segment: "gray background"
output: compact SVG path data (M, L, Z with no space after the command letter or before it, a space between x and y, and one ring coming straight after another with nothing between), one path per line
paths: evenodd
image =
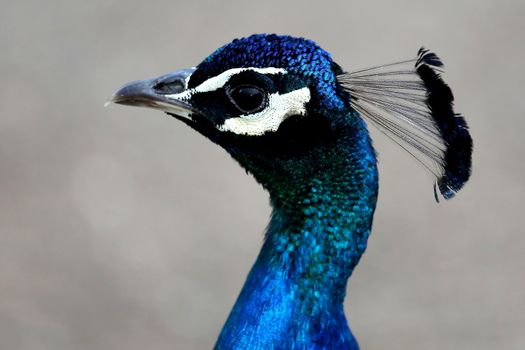
M353 330L364 349L523 349L525 340L524 183L524 76L523 1L342 1L338 2L274 1L57 1L2 1L0 20L0 349L211 349L260 245L269 210L267 194L223 151L178 122L156 111L103 105L110 94L123 83L194 65L216 48L234 38L257 32L287 33L313 38L348 70L413 57L421 44L435 50L447 64L447 80L455 91L457 110L466 114L475 142L473 179L455 200L437 205L432 196L432 179L416 162L381 135L372 130L380 158L380 198L369 248L350 283L346 306Z

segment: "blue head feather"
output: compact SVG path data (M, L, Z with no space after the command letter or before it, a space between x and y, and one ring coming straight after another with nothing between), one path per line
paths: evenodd
M333 73L334 63L330 54L321 48L314 42L310 40L283 35L269 34L257 34L248 37L234 40L230 43L218 49L198 65L198 69L190 84L197 84L206 79L230 68L247 67L267 67L284 68L290 73L299 76L311 86L323 107L332 110L342 110L345 106L345 100L341 98L341 90L337 87L336 78Z

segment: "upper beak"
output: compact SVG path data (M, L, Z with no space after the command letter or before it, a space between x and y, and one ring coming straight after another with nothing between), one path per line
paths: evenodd
M157 109L183 117L190 119L192 114L197 114L198 112L188 101L188 94L185 94L188 88L187 84L191 75L196 70L193 68L178 71L152 79L141 80L128 83L115 92L107 103L113 103L125 105L147 107Z

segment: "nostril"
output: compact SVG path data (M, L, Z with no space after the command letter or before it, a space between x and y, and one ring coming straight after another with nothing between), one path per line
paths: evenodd
M177 79L173 79L159 82L155 84L153 88L156 93L164 95L171 94L175 94L183 92L185 89L185 82L179 78L175 78Z

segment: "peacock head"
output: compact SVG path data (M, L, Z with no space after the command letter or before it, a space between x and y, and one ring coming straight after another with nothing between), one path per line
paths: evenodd
M258 34L233 41L214 52L194 68L186 69L151 79L132 82L124 86L113 95L111 102L134 106L143 106L161 110L185 123L225 149L266 187L284 178L299 180L314 177L320 172L326 172L326 167L339 167L338 158L363 158L360 166L375 169L375 155L369 141L366 127L360 116L367 117L387 134L419 152L436 166L439 190L448 198L461 188L470 173L471 140L462 117L457 118L452 109L452 93L436 71L442 64L435 54L421 49L418 58L400 63L410 63L411 67L404 72L396 65L389 65L347 74L332 60L331 55L312 41L306 39L274 34ZM397 72L379 72L375 69L393 66ZM407 72L415 78L414 84L407 83ZM394 121L387 119L388 114L396 117ZM341 149L359 154L348 155ZM458 147L463 154L456 155Z
M351 120L341 117L351 109L347 92L337 83L336 75L343 73L341 68L331 60L331 56L312 41L300 38L270 34L260 34L241 39L237 39L215 51L195 68L182 70L156 78L128 83L116 92L112 98L115 103L159 109L182 121L224 148L261 182L266 183L264 176L291 175L295 177L300 170L308 171L315 167L315 154L320 148L337 139L337 135ZM310 163L310 166L300 167L297 162Z

